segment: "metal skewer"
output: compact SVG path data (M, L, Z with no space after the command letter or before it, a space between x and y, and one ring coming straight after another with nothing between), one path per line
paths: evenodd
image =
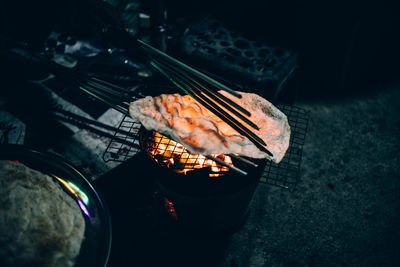
M218 163L219 164L224 166L227 167L233 171L243 175L248 175L248 173L232 165L230 165L219 159L209 155L206 155L204 156Z
M191 78L190 83L194 83L197 88L204 94L213 101L221 105L250 126L255 129L259 130L258 126L256 125L247 118L240 113L242 113L248 116L251 116L250 112L248 111L231 100L218 92L209 89L205 86L199 82L192 79ZM172 68L181 78L188 80L188 76L183 73L179 69L172 65L166 62L162 62L157 59L151 59L159 64L164 65L168 65L163 69L168 69Z
M226 91L239 98L241 98L240 94L224 85L191 67L179 61L159 50L153 47L138 39L138 43L146 50L151 53L156 53L154 54L159 55L172 62L173 62L187 71L195 75L221 89Z
M139 147L139 144L136 144L132 142L130 142L124 139L109 133L101 130L89 125L87 121L79 121L79 119L70 119L54 113L51 114L55 119L78 126L80 128L88 130L102 136L118 141L120 143L130 146L135 146ZM94 126L94 123L90 123L93 124Z
M92 76L93 77L90 77L91 80L105 85L118 90L126 93L131 94L132 92L127 89L124 88L108 82Z
M258 164L255 163L249 160L248 160L245 158L238 156L239 155L230 154L231 157L242 162L252 166L256 168L258 167Z
M94 83L90 81L86 81L85 85L89 86L92 88L98 89L104 92L112 95L118 98L124 102L126 102L130 103L133 99L133 98L127 95L116 91L100 84L94 84Z
M124 108L118 105L120 104L115 102L109 98L104 98L100 96L96 95L100 92L95 92L95 93L81 86L79 86L80 89L87 93L95 98L111 107L124 114L125 115L130 116L128 109L129 108Z
M96 120L90 119L74 113L68 111L60 108L55 107L52 114L61 113L65 118L70 119L68 118L75 120L85 123L89 124L108 130L115 132L115 131L120 132L118 133L128 136L133 134L125 130L114 127Z

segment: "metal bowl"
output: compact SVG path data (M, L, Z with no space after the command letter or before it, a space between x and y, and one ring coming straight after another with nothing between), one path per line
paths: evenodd
M0 145L0 160L11 160L20 162L31 168L53 177L57 177L54 181L59 181L63 189L78 203L86 222L84 237L80 252L76 260L75 267L106 267L111 248L111 223L109 214L100 195L96 191L90 181L86 178L76 169L73 166L57 156L47 153L39 152L21 145ZM68 189L75 192L68 192L67 187L71 189Z

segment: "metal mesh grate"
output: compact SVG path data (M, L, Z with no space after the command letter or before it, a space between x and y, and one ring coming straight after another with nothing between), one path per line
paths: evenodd
M287 115L291 131L291 138L289 148L283 160L278 165L272 162L268 162L260 182L286 188L290 190L294 190L299 177L303 145L305 140L308 124L309 112L301 108L288 105L278 104L277 106L281 111ZM133 156L140 151L140 145L139 130L142 124L132 121L131 117L124 117L119 126L113 138L109 144L103 156L104 161L114 161L123 162ZM174 151L182 149L177 147L177 143L161 135L157 140L151 142L147 147L154 148L160 148L160 144L164 146L155 158L162 165L169 167L170 161L168 161ZM181 159L186 168L197 168L201 155L195 155L187 153L184 155L183 151L179 151ZM146 140L151 140L151 138L146 138Z
M278 104L277 106L281 111L287 115L289 124L291 128L291 137L288 150L285 156L279 164L274 163L270 161L267 164L262 177L261 182L286 188L293 191L298 181L300 170L303 146L307 131L308 126L309 112L303 109L298 107Z
M140 151L139 136L139 131L141 124L133 121L130 117L124 116L119 126L117 131L115 132L114 137L109 143L103 156L103 160L106 162L111 161L123 162L132 157Z
M142 139L144 143L144 148L151 158L161 166L174 169L177 173L185 173L191 170L207 167L211 167L211 172L221 174L229 171L229 168L219 165L215 161L208 159L203 155L189 153L182 144L178 143L159 133L154 131L143 131L145 136ZM213 156L232 165L232 161L230 157L226 155L219 154Z

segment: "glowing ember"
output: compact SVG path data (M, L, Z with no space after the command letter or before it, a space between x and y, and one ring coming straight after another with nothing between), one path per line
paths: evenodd
M176 220L178 219L178 217L173 203L166 198L164 198L164 205L169 215Z
M190 171L197 169L205 168L209 167L211 170L208 177L218 177L222 176L229 171L229 168L221 165L212 160L209 159L202 155L189 153L182 144L176 142L157 132L153 131L150 135L146 142L146 150L154 161L163 167L171 168L176 172L186 174ZM223 161L229 165L233 165L231 157L221 154L211 155Z

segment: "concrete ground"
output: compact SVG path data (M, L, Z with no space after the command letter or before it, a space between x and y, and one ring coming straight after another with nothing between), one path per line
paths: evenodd
M107 173L95 182L104 197L111 213L113 225L113 244L108 267L121 266L199 266L237 267L298 266L339 266L372 267L400 266L400 170L400 93L399 86L388 88L355 94L334 99L299 101L295 104L310 111L309 129L304 147L299 183L293 192L269 185L260 184L254 196L249 217L243 227L230 237L194 237L175 229L159 218L154 202L154 183L142 173L149 170L142 155L138 155Z
M249 217L243 227L230 237L194 237L180 231L159 218L154 202L154 184L151 179L145 179L149 169L142 155L138 155L107 173L96 181L97 187L103 195L110 211L113 225L113 244L108 267L135 266L185 266L251 267L284 266L339 266L372 267L400 266L400 170L400 90L396 86L391 89L375 90L335 99L299 101L295 104L310 111L309 129L304 147L299 183L293 192L269 185L260 184L254 196ZM85 153L77 153L82 157Z
M309 129L304 149L300 182L295 191L291 193L282 189L265 185L259 186L252 203L252 212L245 226L230 239L222 266L252 266L256 267L269 266L400 266L400 115L400 91L395 88L363 93L334 100L299 102L300 106L311 111Z
M147 170L139 155L113 170L97 182L108 204L113 222L113 245L108 266L200 266L239 267L300 266L352 266L356 267L391 266L400 266L400 171L399 136L400 130L400 90L384 89L335 100L300 102L296 104L310 111L310 121L308 134L304 147L300 181L293 192L269 185L260 184L254 196L249 217L243 227L230 237L200 237L176 230L158 217L152 205L154 184L139 174L138 169Z

